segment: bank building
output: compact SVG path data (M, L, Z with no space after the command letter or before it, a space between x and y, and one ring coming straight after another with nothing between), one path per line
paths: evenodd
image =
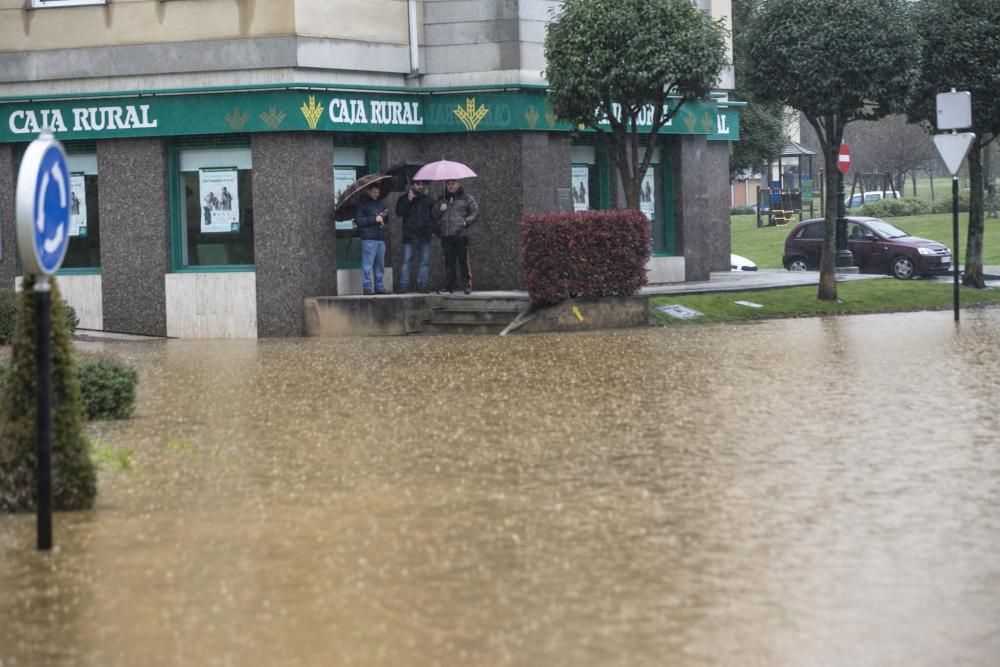
M13 288L19 275L14 218L17 170L25 148L42 127L51 127L68 152L72 195L70 246L57 280L85 329L179 337L259 337L303 335L303 299L313 296L360 294L360 245L348 226L333 222L335 193L364 174L450 158L469 165L479 176L464 183L480 202L482 217L473 240L475 290L521 290L519 222L525 212L617 208L624 201L607 149L592 135L557 121L547 104L543 46L546 24L562 3L550 0L0 0L0 285ZM708 279L709 271L729 269L728 143L739 136L739 104L728 101L733 72L728 68L711 99L685 105L686 112L663 130L643 192L654 241L648 266L650 283ZM401 254L398 219L392 218L386 276L398 276ZM696 0L695 5L717 18L731 16L730 0ZM443 267L437 242L431 256L431 285L440 284Z

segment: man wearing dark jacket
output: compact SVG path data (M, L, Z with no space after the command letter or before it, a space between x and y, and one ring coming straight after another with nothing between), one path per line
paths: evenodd
M381 200L381 187L376 183L359 196L355 209L355 220L361 241L361 273L363 292L366 295L387 293L383 283L385 246L384 226L389 217L389 211ZM373 271L374 273L374 291L373 288Z
M479 209L478 204L472 195L465 192L458 180L448 180L446 184L446 192L437 202L433 209L433 215L438 218L442 247L445 258L445 287L438 292L444 294L451 293L454 285L456 265L461 275L464 294L470 294L472 287L472 274L469 250L469 228L479 219Z
M399 197L396 204L396 214L402 218L403 261L400 276L400 291L405 292L410 289L410 265L415 254L418 259L418 267L416 281L416 289L422 293L428 292L429 258L430 254L434 220L432 215L433 201L426 193L427 181L412 181L405 196Z

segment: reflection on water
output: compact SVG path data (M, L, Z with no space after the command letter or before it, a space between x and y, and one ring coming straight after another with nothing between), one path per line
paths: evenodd
M1000 374L1000 311L971 311L956 330L949 313L780 321L751 325L541 336L84 344L120 356L139 367L142 379L136 419L92 425L92 435L115 447L134 449L134 470L101 472L99 506L94 512L56 515L55 554L34 553L34 517L0 517L0 665L842 665L991 665L1000 662L1000 518L1000 465L996 379Z

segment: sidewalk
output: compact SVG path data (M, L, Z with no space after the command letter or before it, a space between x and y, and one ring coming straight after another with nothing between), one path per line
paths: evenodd
M757 271L744 271L714 272L710 274L710 280L681 283L657 284L648 285L640 290L639 294L645 296L692 294L712 292L728 292L751 291L800 286L818 286L819 275L817 271L798 272L781 269L764 269ZM857 280L890 279L890 276L879 274L839 274L838 282ZM1000 286L1000 266L985 266L984 273L988 286ZM939 282L952 282L953 278L951 274L930 279Z

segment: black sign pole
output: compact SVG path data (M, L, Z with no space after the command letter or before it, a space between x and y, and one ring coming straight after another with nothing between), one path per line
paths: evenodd
M51 462L52 442L51 377L50 324L51 296L49 278L43 275L36 278L34 289L36 324L37 405L37 550L49 550L53 547L52 524L52 479Z
M953 237L953 245L954 247L952 260L953 262L953 289L954 321L958 323L960 318L959 309L959 236L958 203L959 191L957 175L953 175L952 189Z

